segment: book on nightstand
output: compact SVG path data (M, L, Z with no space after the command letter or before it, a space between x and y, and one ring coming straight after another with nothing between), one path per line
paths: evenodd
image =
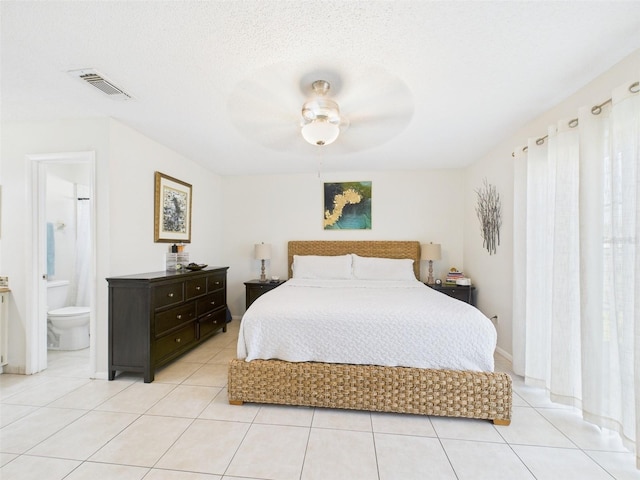
M463 272L459 271L454 267L452 267L447 274L446 278L444 283L448 285L456 285L457 280L458 280L465 277L464 276Z

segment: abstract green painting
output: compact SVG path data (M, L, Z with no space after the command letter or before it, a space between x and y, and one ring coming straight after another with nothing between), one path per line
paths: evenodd
M363 182L324 183L324 211L323 222L325 230L334 229L371 229L371 217L372 181L365 181Z

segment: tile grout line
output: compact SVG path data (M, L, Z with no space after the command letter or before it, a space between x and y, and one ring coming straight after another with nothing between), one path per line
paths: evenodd
M307 440L302 460L302 466L300 471L299 480L302 480L303 475L306 463L306 459L309 447L310 441L313 425L313 421L315 417L316 412L316 408L312 406L313 410L308 430Z

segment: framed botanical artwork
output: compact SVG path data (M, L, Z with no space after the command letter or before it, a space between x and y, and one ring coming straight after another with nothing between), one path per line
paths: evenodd
M324 183L324 206L323 225L325 230L344 229L371 229L371 217L372 181L356 182Z
M192 186L189 184L159 172L155 172L154 241L170 243L176 242L191 243L191 230Z

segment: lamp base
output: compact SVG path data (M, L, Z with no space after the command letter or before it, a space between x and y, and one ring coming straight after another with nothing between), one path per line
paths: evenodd
M261 275L259 279L260 282L266 282L267 280L265 272L265 261L263 258L261 261Z
M435 281L433 275L433 267L432 269L433 261L431 260L429 260L429 268L428 272L429 272L427 280L427 284L430 285L434 285L435 283Z

